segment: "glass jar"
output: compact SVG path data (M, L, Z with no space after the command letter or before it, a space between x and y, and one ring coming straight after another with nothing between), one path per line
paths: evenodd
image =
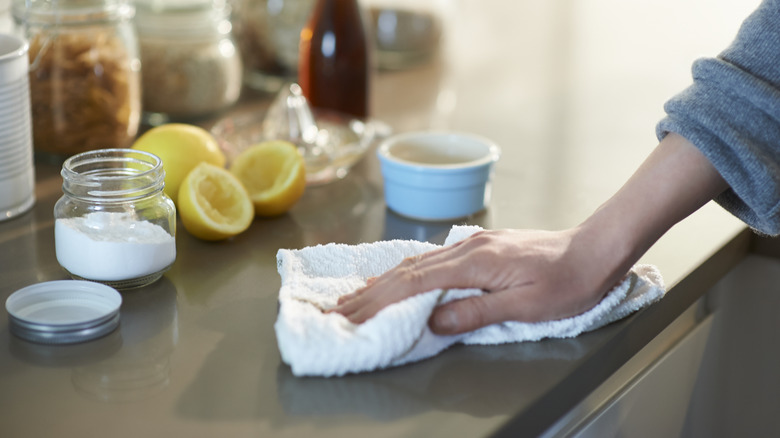
M93 149L127 147L133 140L139 127L141 110L140 65L137 52L137 37L130 21L135 9L123 0L14 0L13 13L30 43L30 85L34 148L39 155L66 156Z
M242 65L241 58L232 38L232 26L229 18L230 8L221 0L189 0L161 3L154 0L137 0L135 24L138 33L142 68L143 100L142 109L145 124L156 125L173 121L191 121L210 116L233 105L239 99L242 83Z
M232 0L235 33L244 64L244 82L249 88L270 93L278 92L286 83L296 81L298 66L298 58L300 34L311 13L315 0Z
M176 212L173 202L164 192L164 173L161 159L150 153L129 149L107 149L84 152L68 158L62 166L63 195L54 206L55 253L59 264L74 278L100 282L119 289L140 287L158 280L173 263L176 256L175 236Z
M450 0L362 0L362 4L368 11L373 42L376 49L376 59L377 67L382 70L402 70L425 64L438 56L442 42L446 19L452 6Z

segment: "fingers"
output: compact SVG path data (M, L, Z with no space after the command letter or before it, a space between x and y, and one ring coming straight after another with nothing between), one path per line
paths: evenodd
M453 287L451 283L457 277L458 255L450 251L444 251L438 249L427 253L406 259L396 267L372 281L364 288L339 299L338 304L332 311L343 314L353 323L362 323L373 316L386 306L423 292L439 288Z
M375 282L378 277L369 277L366 281L366 287L362 288L355 291L351 293L340 296L337 301L337 305L343 304L353 299L365 290L367 286L371 286Z
M342 305L358 296L362 289L349 294L343 295L338 298L337 303L337 308Z

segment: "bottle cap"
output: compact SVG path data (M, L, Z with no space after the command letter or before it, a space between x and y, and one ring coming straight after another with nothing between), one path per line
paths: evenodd
M114 289L104 284L79 280L60 280L34 284L18 290L10 295L6 301L6 308L8 312L11 332L21 338L29 341L47 344L64 344L88 341L105 335L116 329L119 323L119 311L122 301L121 295Z

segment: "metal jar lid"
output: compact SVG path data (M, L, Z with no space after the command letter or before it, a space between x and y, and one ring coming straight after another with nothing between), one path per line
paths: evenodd
M119 323L119 310L123 299L115 289L100 283L77 280L60 280L34 284L18 290L9 296L5 304L9 315L10 329L16 336L29 341L48 344L64 344L88 341L105 335L116 329Z

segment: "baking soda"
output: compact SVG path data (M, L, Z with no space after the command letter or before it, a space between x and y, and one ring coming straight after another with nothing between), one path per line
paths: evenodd
M87 279L101 281L115 281L139 278L162 271L174 262L176 256L175 239L160 226L146 221L136 219L130 213L93 212L81 217L56 219L55 224L55 249L57 259L61 266L74 275Z

